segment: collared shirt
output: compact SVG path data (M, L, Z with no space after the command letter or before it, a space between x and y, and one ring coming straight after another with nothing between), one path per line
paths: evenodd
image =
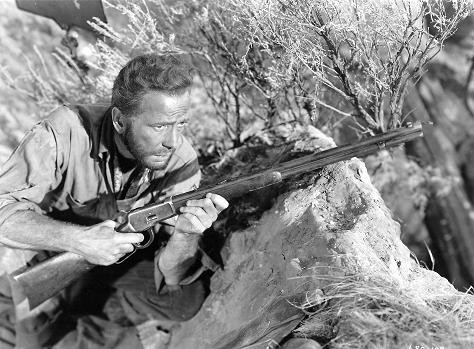
M59 219L73 216L76 223L92 224L108 219L115 219L120 211L127 211L151 202L158 202L164 198L194 189L199 185L200 172L196 153L184 136L179 137L176 148L165 170L157 171L144 171L136 196L116 201L116 192L121 186L117 181L121 176L114 160L115 147L113 137L113 127L108 106L102 105L77 105L60 107L29 131L15 151L2 167L0 173L0 228L7 217L19 210L33 210L50 215Z
M80 224L91 225L107 219L116 219L120 211L126 211L153 202L158 202L168 197L194 189L198 186L201 176L196 153L184 136L179 137L176 148L165 170L157 171L145 171L136 195L122 200L117 200L117 191L121 186L116 179L121 176L115 163L113 129L109 107L105 105L76 105L59 107L26 134L20 144L0 170L0 227L9 216L21 210L31 210L48 215L56 219L70 221ZM155 275L158 286L161 282L160 275Z

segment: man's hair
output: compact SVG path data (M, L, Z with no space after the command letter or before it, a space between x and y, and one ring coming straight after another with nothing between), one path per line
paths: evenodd
M168 95L181 95L191 86L193 77L191 66L178 56L174 55L162 55L148 54L135 57L126 64L121 70L115 80L113 84L111 105L118 108L124 114L129 115L138 110L142 99L145 94L149 92L161 92Z

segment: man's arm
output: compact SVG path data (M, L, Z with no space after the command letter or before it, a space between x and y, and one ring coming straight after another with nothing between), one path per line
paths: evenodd
M31 210L24 210L16 212L6 219L2 227L2 232L0 236L0 243L15 248L36 250L67 251L82 255L91 263L101 265L109 265L115 262L125 254L133 250L133 243L137 243L143 240L143 235L138 233L119 233L114 230L116 222L109 220L88 227L57 221L46 216Z
M160 252L158 260L158 265L161 272L167 285L176 285L184 278L188 271L197 260L197 253L199 241L201 236L197 234L189 234L178 232L170 232L171 236L165 248Z
M0 243L15 248L39 250L70 251L82 255L89 261L95 264L110 264L119 259L121 255L132 249L131 243L140 241L143 237L139 234L121 234L114 231L115 222L108 221L89 227L79 226L53 220L43 215L39 205L48 193L58 186L62 179L62 173L68 166L68 156L70 149L68 130L64 130L59 134L49 121L44 121L37 124L24 138L18 147L3 166L0 171ZM54 112L56 117L71 117L69 109L59 108Z
M210 227L217 218L218 214L223 210L228 207L228 202L221 196L214 194L207 194L205 199L188 201L187 206L181 208L181 214L178 216L175 228L165 248L160 252L158 260L158 265L167 285L177 285L183 278L189 268L196 262L198 246L199 241L204 231Z

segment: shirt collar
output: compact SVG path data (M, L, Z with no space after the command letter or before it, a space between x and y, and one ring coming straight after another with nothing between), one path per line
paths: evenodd
M99 157L103 158L104 153L109 154L113 152L115 146L114 143L114 130L112 120L112 112L111 114L112 106L104 113L100 126L98 130L98 140L96 144L95 149L93 149L95 158Z

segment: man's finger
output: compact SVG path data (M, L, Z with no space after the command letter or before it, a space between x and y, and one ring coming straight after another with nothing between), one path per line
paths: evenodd
M117 225L117 223L115 221L111 220L106 220L98 224L103 227L115 228Z
M191 224L193 228L192 231L195 233L203 233L206 228L201 222L198 218L198 217L190 213L183 213L182 216L188 220Z
M116 254L115 254L113 258L112 263L109 263L109 265L117 263L118 261L119 260L127 254L125 253L118 253Z
M127 253L134 252L132 251L136 248L131 244L121 244L119 247L120 252L123 253Z
M219 195L211 193L207 193L209 194L206 194L206 198L209 198L214 204L216 208L219 213L228 207L229 205L228 201L226 199Z
M194 200L190 200L186 203L186 207L198 207L204 209L205 212L210 216L211 216L212 221L216 220L217 218L218 212L216 207L215 207L213 201L208 198L203 198L205 199Z
M212 200L211 199L206 197L203 201L204 205L203 208L205 211L210 217L213 223L217 218L218 214L219 213Z
M125 244L130 243L137 243L142 242L144 238L143 234L139 233L117 233L114 238L114 240L118 243Z
M202 224L206 229L210 227L212 225L213 221L209 214L201 207L197 207L191 206L193 207L182 207L181 210L182 213L188 213L193 215L197 217ZM217 215L214 216L217 217Z

